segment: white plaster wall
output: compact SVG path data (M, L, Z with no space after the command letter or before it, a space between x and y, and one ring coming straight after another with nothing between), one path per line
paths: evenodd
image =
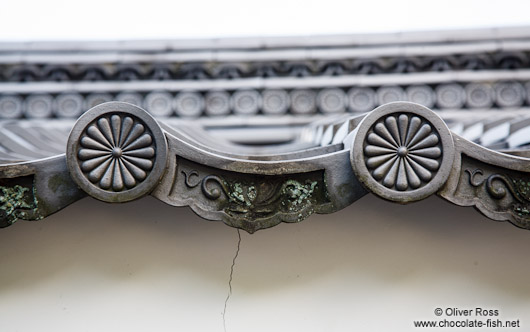
M413 331L412 320L435 318L433 311L436 307L472 308L479 306L500 310L501 319L520 319L523 327L512 331L523 331L530 328L530 232L505 223L490 221L471 208L456 207L436 197L406 206L389 203L369 195L346 209L331 215L316 215L299 224L285 224L251 235L241 232L242 240L233 275L233 292L226 308L226 331ZM0 231L0 331L223 331L222 313L227 292L230 268L237 244L237 231L221 223L202 220L186 208L173 208L149 197L132 203L112 205L87 198L42 221L18 223Z
M280 36L293 35L300 36L330 34L387 32L529 25L530 2L526 0L446 0L439 2L420 0L395 1L391 0L352 1L336 0L268 0L264 1L230 0L169 1L165 0L127 1L92 0L88 1L50 0L5 0L0 2L0 12L5 13L0 21L0 40L20 41L51 40L100 40L188 38L210 38L244 36Z

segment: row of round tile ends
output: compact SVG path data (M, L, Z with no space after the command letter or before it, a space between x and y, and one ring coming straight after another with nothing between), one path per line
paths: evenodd
M17 95L0 95L0 118L11 119L23 117L30 118L77 118L82 112L101 103L113 100L123 101L143 107L156 117L167 117L176 115L182 117L197 117L205 114L209 116L219 116L232 114L241 115L253 115L261 113L268 115L282 115L290 112L294 114L312 114L318 111L325 114L347 112L367 112L382 104L395 101L412 101L430 108L447 109L487 109L496 106L500 108L516 108L530 103L530 82L523 84L516 82L500 82L492 85L484 83L471 83L464 85L454 83L438 85L434 88L428 85L415 85L404 88L397 86L385 86L375 89L364 87L355 87L346 91L340 88L326 88L321 90L297 89L289 91L278 89L260 91L249 89L237 90L231 93L224 91L211 91L204 94L196 91L182 91L176 94L165 91L154 91L145 95L135 92L123 92L114 96L107 93L93 93L84 97L78 93L64 93L54 96L47 94L33 94L23 98Z

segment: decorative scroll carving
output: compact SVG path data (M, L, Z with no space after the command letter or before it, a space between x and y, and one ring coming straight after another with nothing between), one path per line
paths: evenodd
M191 205L194 210L203 216L219 216L229 225L244 229L251 233L259 229L273 226L282 221L293 222L299 222L318 210L320 205L329 204L322 171L316 171L298 174L273 176L244 174L240 174L206 167L182 158L178 158L178 172L174 173L178 177L173 183L171 198L185 204Z
M482 168L466 168L463 173L468 175L469 184L478 190L477 197L484 198L484 193L488 194L492 204L485 204L489 202L483 200L483 206L489 210L502 213L505 212L511 215L510 220L520 227L526 228L530 228L530 176L524 174L519 172L510 172L513 174L507 174L491 173L491 170L484 171ZM463 166L472 163L468 158L464 158Z
M301 209L310 202L312 195L317 188L318 181L307 181L303 184L295 180L286 180L282 183L275 181L271 183L266 182L255 184L252 181L251 184L238 182L232 183L228 183L221 177L214 175L209 175L204 177L200 183L202 192L207 199L214 200L219 199L223 192L228 199L228 205L226 211L231 214L250 214L269 215L273 214L278 210L284 209L289 212L295 212ZM181 172L185 177L185 185L193 189L198 183L193 185L189 183L189 177L184 170ZM190 176L194 175L198 176L197 171L191 171Z
M234 146L234 151L227 152L222 148L229 146L210 147L171 130L164 132L150 115L136 106L120 102L102 104L90 110L77 121L68 140L67 154L33 161L0 165L0 227L8 226L17 219L36 220L56 212L88 194L93 197L107 202L126 202L149 194L173 206L189 206L202 217L213 220L222 220L227 224L250 232L274 226L281 222L299 222L314 213L330 213L342 209L370 191L383 198L401 203L407 203L425 198L435 193L458 205L475 206L488 217L497 220L509 220L517 226L530 229L530 158L497 152L483 148L451 133L441 119L429 109L417 104L401 102L387 104L346 124L354 126L353 132L340 144L303 150L294 149L278 154L245 155ZM173 158L167 159L168 144Z
M520 159L516 160L511 156L490 151L486 155L486 150L465 141L459 141L457 148L459 152L455 160L454 170L443 189L438 194L444 198L455 204L463 206L475 206L478 210L491 219L502 221L506 220L521 228L530 229L530 175L524 163L529 163L528 159Z

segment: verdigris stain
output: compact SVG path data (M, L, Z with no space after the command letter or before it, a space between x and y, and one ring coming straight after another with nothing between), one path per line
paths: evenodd
M291 210L297 210L297 207L307 201L308 199L313 193L318 183L317 181L312 182L303 184L295 180L289 180L284 183L282 187L281 194L286 196L287 200L282 200L282 205L291 205L287 207Z
M232 200L239 201L237 202L245 203L249 206L250 202L245 200L245 196L243 194L243 188L241 184L239 183L234 183L232 187L233 189L230 193L229 198Z
M261 176L241 174L237 174L230 172L218 171L214 174L203 175L199 166L197 169L185 170L180 171L184 176L185 193L195 200L196 204L201 205L201 209L223 212L223 220L229 225L247 230L252 233L258 229L270 227L282 221L289 222L296 222L304 219L315 212L315 207L319 207L329 202L324 182L324 171L319 171L278 176L265 175ZM207 200L203 206L193 189L198 187ZM210 171L205 169L204 173Z
M27 195L30 191L30 189L19 185L14 185L16 186L10 187L0 186L1 195L0 196L0 209L3 213L9 224L14 223L17 219L15 213L16 209L22 208L25 209L29 209L33 208L33 201L28 202Z

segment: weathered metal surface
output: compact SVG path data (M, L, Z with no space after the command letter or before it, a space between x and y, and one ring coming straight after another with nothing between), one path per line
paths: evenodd
M237 147L233 146L230 152L222 151L221 147L214 149L201 145L194 141L186 140L166 132L169 148L168 170L152 195L173 206L190 206L198 215L211 220L222 220L229 225L253 232L259 229L271 227L281 222L299 222L313 213L330 213L340 210L366 194L365 190L353 175L350 164L348 150L333 147L317 148L274 154L243 155L237 153ZM296 150L296 144L291 147Z
M440 190L439 195L455 204L463 206L474 206L487 217L496 220L507 220L521 228L530 229L530 159L513 155L504 154L482 148L455 135L455 160L453 164L453 169L444 187ZM529 153L517 153L527 155Z
M69 175L67 168L65 154L54 157L28 162L0 165L0 227L9 226L19 219L26 220L39 220L86 196L84 192L78 188Z
M312 116L351 112L366 112L391 101L409 101L419 103L435 110L458 110L462 109L503 110L530 106L529 93L530 31L527 27L466 31L436 32L292 38L267 38L172 41L6 43L0 43L0 119L77 118L86 109L111 100L125 101L143 107L157 117L196 118L224 115L271 116L286 114Z
M417 104L397 103L391 103L382 106L375 110L364 118L354 132L355 137L351 150L351 160L354 171L359 180L374 193L389 200L404 203L420 200L433 194L444 184L452 168L454 152L453 140L449 130L441 118L427 108Z
M133 200L143 196L151 191L165 171L167 156L167 146L163 131L149 114L143 110L133 105L120 102L100 104L81 116L74 126L70 134L67 145L67 163L70 174L79 187L92 196L98 199L109 202L121 202Z
M210 79L177 81L173 80L160 81L66 82L0 83L0 119L27 118L33 119L58 117L63 118L75 118L81 114L80 105L84 105L88 108L113 100L121 100L144 107L155 117L175 117L187 119L231 114L253 116L262 111L264 115L291 114L297 115L330 114L353 112L365 112L385 103L396 101L406 101L417 102L439 111L468 109L493 110L510 110L529 106L530 71L526 69L515 70L443 72L401 75L393 74L367 75L363 74L301 78ZM271 101L271 95L276 97L276 101ZM68 89L73 92L65 94Z
M172 127L159 123L141 108L124 102L110 102L92 108L77 120L66 143L67 153L44 159L0 165L0 226L12 225L17 219L30 220L41 219L88 195L107 202L127 202L149 194L173 206L189 206L201 217L212 220L220 220L230 226L243 229L251 233L284 222L300 222L314 213L332 213L349 205L370 192L384 199L400 203L411 203L435 194L458 205L474 206L492 220L507 220L520 227L530 229L530 160L528 151L522 150L503 153L484 148L450 131L444 121L431 110L421 105L405 102L397 102L384 105L365 115L336 117L332 120L322 120L307 127L297 140L284 145L267 147L245 147L214 138L198 127ZM332 91L325 97L340 102L345 97ZM503 121L493 121L483 127L488 131ZM507 131L522 129L513 124Z
M207 167L183 158L176 158L176 164L175 177L172 181L169 193L157 190L152 194L169 204L178 206L190 205L198 215L215 220L222 220L230 226L244 229L250 232L273 226L282 221L289 222L298 222L305 219L313 213L321 213L326 212L333 208L328 196L323 170L310 172L284 175L266 175L244 174Z

